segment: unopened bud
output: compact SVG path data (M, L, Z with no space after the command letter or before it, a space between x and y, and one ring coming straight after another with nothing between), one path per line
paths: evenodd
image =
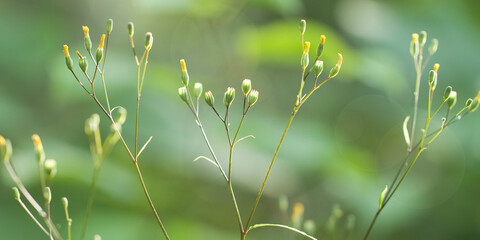
M455 91L451 91L446 101L448 108L449 109L451 110L454 106L456 104L457 98L457 92Z
M188 103L187 94L187 90L185 86L183 87L182 87L178 89L178 93L180 97L184 102Z
M96 51L95 57L96 59L97 65L100 62L103 57L104 48L105 34L103 34L101 38L100 43Z
M194 84L193 94L194 98L198 99L201 95L203 91L203 87L202 83L201 83L198 82Z
M324 44L326 39L325 35L321 35L320 38L320 42L317 49L317 58L318 58L322 55L324 47Z
M214 97L211 91L207 91L206 93L205 91L205 100L207 104L211 107L213 107L214 101Z
M258 94L260 93L256 90L251 90L248 96L248 106L250 107L255 104L258 99Z
M449 97L452 91L452 87L451 86L447 86L446 90L445 88L444 97L443 95L444 100L447 100Z
M50 204L52 197L52 195L50 187L45 187L43 191L43 195L46 203L49 204Z
M419 53L419 39L418 41L419 35L417 33L413 33L415 34L412 34L412 39L410 48L410 52L413 57L417 57Z
M301 203L296 203L293 207L293 208L291 216L292 226L295 228L301 228L301 225L303 221L304 209L304 205Z
M379 199L379 208L380 210L383 206L383 202L386 194L388 190L388 186L386 186L382 192Z
M435 54L438 48L438 39L432 39L431 43L428 49L429 53L429 55L431 55Z
M17 187L12 187L12 189L14 193L14 197L16 201L19 201L21 196L19 191Z
M145 38L146 39L145 42L145 48L148 50L150 50L153 44L153 36L151 32L147 32Z
M435 70L430 70L429 75L429 83L432 90L434 90L436 86L437 82L437 74Z
M72 67L73 63L68 50L68 46L67 45L63 45L64 52L67 68L72 71L73 69Z
M47 159L44 164L44 167L47 178L51 179L56 175L57 169L57 164L55 160L53 159Z
M129 22L127 26L129 36L132 37L133 37L134 33L134 26L133 22Z
M82 28L84 32L84 43L85 49L88 51L86 52L91 52L92 43L89 35L89 28L86 26L82 26Z
M306 29L306 22L303 18L300 22L300 24L299 28L302 35L305 33Z
M311 236L316 234L316 226L314 221L312 220L307 220L304 222L304 226L303 228L307 234L311 235Z
M231 87L228 87L228 88L224 95L224 103L227 108L228 108L233 101L235 97L235 89Z
M244 79L242 83L242 90L245 96L247 96L247 95L251 89L251 80L249 79Z
M94 240L102 240L102 237L100 235L96 234L94 237Z
M337 63L331 70L329 76L329 78L332 78L336 76L340 70L343 60L342 54L338 53L339 59Z
M323 61L318 60L315 62L314 69L315 76L317 79L322 72L323 70Z
M310 42L305 42L304 50L302 56L301 63L302 69L304 69L305 70L309 63L309 56L308 54L310 46Z
M480 101L480 90L478 94L475 98L474 98L472 102L468 108L468 112L473 112L479 107Z
M110 34L113 29L113 19L108 19L107 22L106 28L107 34Z
M425 44L427 39L427 35L426 31L421 31L419 37L419 41L421 47L422 45L422 48Z
M76 52L79 57L79 66L82 71L82 72L86 73L88 67L88 63L85 57L81 55L79 51Z
M185 60L183 59L180 60L182 74L181 77L181 79L184 85L187 86L188 86L189 81L189 77L188 72L186 66Z
M473 101L474 100L470 98L468 99L467 100L465 104L465 107L470 107Z
M0 150L1 156L4 162L4 163L8 163L10 160L12 153L12 147L11 142L9 139L5 139L1 134L0 137Z
M40 135L35 134L31 136L34 144L35 153L37 158L37 160L39 164L43 164L43 163L45 159L45 154L41 140L39 136Z
M67 208L68 210L68 203L69 203L67 198L66 197L62 197L62 204L66 210Z

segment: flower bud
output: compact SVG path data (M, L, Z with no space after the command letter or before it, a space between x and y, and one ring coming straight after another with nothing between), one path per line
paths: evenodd
M304 209L304 205L301 203L296 203L293 207L291 218L292 226L297 229L300 228L303 221Z
M134 33L134 26L133 22L129 22L127 26L129 36L132 37L133 37Z
M447 88L446 88L444 93L444 97L443 97L445 101L449 98L452 91L452 87L451 86L447 86Z
M303 70L305 70L309 63L309 58L308 54L310 46L310 42L305 42L304 50L301 61L301 65Z
M62 199L62 204L66 210L67 208L68 210L68 199L66 197L62 197L61 201Z
M50 187L45 187L43 191L43 195L46 202L46 204L50 204L52 197L52 195Z
M306 22L303 18L300 22L300 24L299 28L302 35L305 33L306 29Z
M102 240L102 237L100 235L96 234L94 237L94 240Z
M250 107L255 104L258 99L258 94L260 93L256 90L251 90L248 96L248 106Z
M98 47L95 55L97 64L100 62L103 57L104 48L105 34L103 34L101 38L100 43Z
M247 96L247 95L251 89L251 80L249 79L244 79L242 83L242 90L245 96Z
M44 167L46 175L48 179L52 179L56 174L57 170L57 164L55 160L53 159L47 159L44 164Z
M421 31L419 37L419 42L421 47L423 47L425 44L427 39L427 35L426 31Z
M332 78L336 76L340 70L343 60L342 54L338 53L339 59L337 63L331 70L329 76L329 78Z
M31 136L34 144L35 153L37 158L37 160L39 164L43 164L43 163L45 159L45 154L41 140L39 136L40 135L35 134Z
M153 44L153 36L151 32L147 32L145 38L146 39L145 42L145 48L148 50L150 50Z
M382 208L384 199L386 194L388 190L388 186L386 186L384 190L382 192L379 199L379 209L381 209Z
M79 57L79 66L82 71L82 72L86 73L86 71L88 67L88 63L85 57L81 55L79 51L76 51L76 52Z
M84 43L85 49L88 51L86 52L91 52L92 43L89 35L89 28L86 26L82 26L82 28L84 32Z
M429 53L429 55L431 55L435 54L438 48L438 39L432 39L431 43L428 49Z
M323 70L323 61L318 60L315 62L314 69L315 76L317 79L322 72Z
M207 91L206 93L205 91L205 100L208 105L212 107L213 107L214 101L214 97L211 91Z
M465 107L470 107L473 101L470 97L469 100L468 98L465 104Z
M412 34L412 39L410 48L410 52L412 56L413 57L417 57L419 53L419 39L418 41L419 35L417 33L413 33L415 34Z
M12 187L12 189L14 193L14 199L17 201L19 201L21 196L19 191L17 187Z
M95 132L99 130L99 127L100 119L99 115L95 113L96 114L92 114L90 118L88 118L85 122L85 133L90 136L91 135Z
M187 90L185 86L183 87L182 87L178 89L178 93L180 97L184 102L188 103L187 94Z
M321 35L320 38L320 44L318 45L317 52L317 58L318 58L322 55L324 47L324 44L326 39L325 35Z
M474 98L472 102L468 108L468 112L473 112L479 107L480 101L480 90L478 94L475 98Z
M231 87L228 87L228 88L224 95L224 103L227 108L228 108L233 101L235 97L235 89Z
M113 19L108 19L107 22L106 28L107 34L110 34L113 29Z
M304 229L307 234L311 235L315 235L316 233L316 229L315 222L312 220L306 220L304 223L303 229Z
M203 91L203 86L202 84L197 82L197 83L194 84L193 94L194 98L198 99L201 95Z
M430 70L429 75L429 83L432 90L434 90L436 86L437 82L437 74L435 70Z
M11 143L9 139L5 139L1 134L0 137L0 150L1 156L4 162L4 163L8 163L10 160L12 153L12 148Z
M63 45L64 53L66 61L67 68L71 71L73 71L72 64L73 66L73 63L68 50L68 46L67 45Z
M287 212L289 203L288 204L288 199L285 195L281 195L278 200L279 210L282 212Z
M184 85L187 86L188 86L189 81L189 77L188 72L186 66L185 60L183 59L180 60L182 74L181 77L181 79Z

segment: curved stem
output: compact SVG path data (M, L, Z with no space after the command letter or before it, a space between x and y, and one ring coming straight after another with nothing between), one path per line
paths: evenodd
M267 224L256 224L248 228L247 232L256 228L265 227L277 227L287 229L291 231L295 232L308 238L313 240L317 240L315 237L311 236L304 232L292 227L280 224L271 224L265 223Z

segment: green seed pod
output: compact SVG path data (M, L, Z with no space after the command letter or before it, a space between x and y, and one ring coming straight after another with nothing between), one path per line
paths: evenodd
M321 35L320 38L320 44L318 45L317 52L317 58L321 57L322 54L324 49L324 45L326 38L324 35Z
M314 221L312 220L307 220L304 222L304 226L303 228L306 233L310 235L315 235L316 233L316 226Z
M66 210L67 208L68 210L68 199L66 197L62 197L62 204Z
M255 104L258 99L258 94L260 93L256 90L251 90L249 95L248 96L248 106L250 107Z
M410 52L412 56L413 57L417 57L419 53L419 41L418 39L419 37L417 33L413 33L415 34L412 34L412 39L410 48Z
M178 93L180 97L184 102L188 103L187 94L187 90L185 86L183 87L182 87L178 89Z
M340 70L343 60L342 54L338 53L339 59L337 63L331 70L329 76L329 78L332 78L336 76Z
M52 195L50 187L45 187L43 192L44 198L47 204L50 204L52 197Z
M447 100L449 97L452 91L452 87L451 86L447 86L446 90L445 88L444 96L444 100Z
M431 43L428 49L429 53L429 55L431 55L435 54L438 48L438 39L432 39Z
M46 175L48 179L52 179L56 174L57 170L57 164L55 160L53 159L47 159L44 164L44 168Z
M81 57L79 60L79 66L83 73L87 73L86 72L88 68L88 63L85 57Z
M148 50L150 50L153 44L153 36L151 32L147 32L145 38L146 39L145 42L145 48Z
M133 37L134 33L134 26L133 22L129 22L127 26L129 36L132 37Z
M19 191L17 187L12 187L12 189L14 193L14 197L16 201L19 201L21 196Z
M207 91L206 93L205 91L205 100L208 105L213 108L214 101L214 97L211 91Z
M421 31L419 37L419 42L421 47L423 47L425 44L427 39L427 35L426 31Z
M39 136L40 135L35 134L31 136L34 144L35 153L36 155L37 161L39 164L43 164L45 160L45 154L41 140Z
M201 95L203 91L203 86L202 84L197 82L197 83L194 84L193 94L194 98L198 99Z
M315 76L317 79L322 72L323 70L323 61L318 60L315 62L314 69Z
M302 69L305 70L309 63L309 56L308 54L310 46L310 42L305 42L304 51L302 55L301 62Z
M303 18L300 22L300 24L299 28L302 35L305 33L306 29L306 22Z
M249 79L244 79L242 83L242 90L245 96L248 96L246 95L250 92L251 88L251 80Z
M82 26L82 28L84 32L84 43L85 49L88 51L86 52L91 52L92 43L89 35L89 28L86 26Z
M107 22L106 28L107 34L110 34L113 29L113 19L108 19Z
M465 104L465 107L470 107L473 101L470 97L469 100L468 98Z
M235 97L235 89L231 87L228 87L228 88L224 95L224 103L227 108L228 108L233 101Z
M286 213L288 209L289 203L288 204L288 199L285 195L281 195L278 200L278 203L279 209L281 212L285 212Z
M180 60L182 74L181 77L181 79L184 85L187 86L188 86L189 81L189 77L188 72L186 66L185 60L183 59Z

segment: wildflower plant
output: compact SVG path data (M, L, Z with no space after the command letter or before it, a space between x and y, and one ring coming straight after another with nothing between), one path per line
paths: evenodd
M422 75L430 59L436 52L438 48L438 40L433 38L428 48L426 48L427 34L424 30L419 33L412 34L412 39L410 45L410 53L413 59L416 75L414 97L414 105L412 122L409 130L409 124L410 116L406 117L403 124L403 133L407 147L406 151L406 155L402 161L396 174L393 179L391 184L386 186L379 196L379 206L374 216L364 237L364 240L368 238L379 215L386 206L397 191L407 175L420 156L440 135L449 126L459 121L469 114L473 112L478 108L480 101L480 90L476 97L467 99L463 106L457 113L453 110L457 101L457 92L452 90L452 86L447 86L445 90L441 96L440 103L437 103L438 107L434 106L434 94L437 86L439 65L438 63L434 64L432 69L429 72L427 81L422 81ZM422 83L427 89L427 108L424 127L419 132L417 128L416 129L420 90ZM431 130L433 124L435 120L437 121L435 130ZM442 109L445 109L443 117L439 117ZM427 49L426 59L424 59L424 50ZM415 139L415 135L421 135Z
M235 98L235 88L229 86L223 96L223 112L215 104L213 92L208 91L204 94L205 102L213 111L224 127L229 147L229 155L228 160L223 161L227 163L226 172L222 166L222 160L218 158L208 138L200 118L199 111L200 94L203 88L201 83L195 83L193 89L189 86L190 79L184 58L180 60L181 70L181 79L183 86L178 89L178 93L180 97L186 104L192 113L195 121L198 126L209 151L211 155L211 157L201 156L196 159L206 159L215 166L219 171L229 191L231 199L236 216L241 240L244 240L249 232L254 229L262 227L281 227L298 233L311 239L315 238L300 230L299 220L293 221L295 227L279 224L262 223L260 224L253 224L253 218L259 202L261 198L273 166L288 130L299 110L312 94L328 81L333 78L339 73L343 59L340 53L338 55L339 59L327 76L322 77L323 67L323 63L320 59L322 55L325 43L326 37L321 35L313 63L315 64L309 65L310 59L309 55L311 43L304 40L304 36L306 28L306 21L301 19L300 26L300 35L302 47L302 53L300 61L301 76L299 80L300 85L287 126L284 130L279 143L275 151L249 215L245 222L241 215L235 194L232 181L232 165L235 145L239 142L251 136L239 138L239 133L249 111L257 101L259 96L259 92L252 88L252 81L248 79L243 80L241 87L242 93L240 99L243 100L243 106L241 110L241 118L237 127L232 132L229 116L232 109L231 105ZM297 219L301 215L303 215L303 211L296 211L293 218ZM310 89L305 89L306 83L311 85ZM312 80L307 78L312 74Z

